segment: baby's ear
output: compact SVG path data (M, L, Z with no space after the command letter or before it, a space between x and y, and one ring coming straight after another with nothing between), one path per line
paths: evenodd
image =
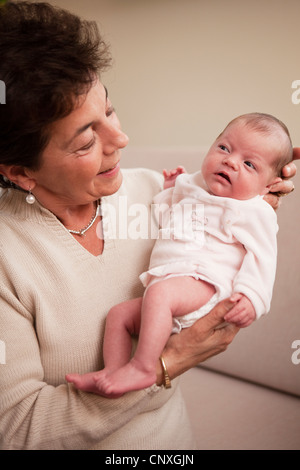
M279 183L282 181L282 178L278 177L274 177L274 178L264 189L261 194L261 195L265 195L270 192L270 189L274 184Z

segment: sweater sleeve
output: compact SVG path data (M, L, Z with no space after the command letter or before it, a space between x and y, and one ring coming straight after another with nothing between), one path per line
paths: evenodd
M128 422L146 406L157 388L130 393L116 400L106 399L97 395L77 391L72 385L64 384L54 387L44 382L38 341L36 336L34 323L30 315L8 288L2 284L0 288L0 324L1 340L6 347L6 364L0 364L0 424L0 448L6 450L59 450L88 449Z
M243 262L239 271L234 280L233 290L247 296L252 303L255 309L257 318L269 311L271 302L273 287L276 273L277 251L277 245L276 236L278 228L275 212L264 201L260 201L261 203L254 206L250 206L245 214L232 226L232 232L236 239L244 245L246 252Z

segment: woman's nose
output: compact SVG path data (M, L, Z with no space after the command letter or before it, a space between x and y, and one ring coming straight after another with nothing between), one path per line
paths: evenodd
M224 157L223 163L227 165L233 169L235 171L239 170L238 169L238 164L236 160L233 156L229 156L225 158Z
M119 128L116 138L116 144L120 149L126 147L129 141L129 137L120 129Z
M112 126L107 129L105 142L103 150L106 155L109 155L114 152L127 146L129 139L127 135L117 126Z

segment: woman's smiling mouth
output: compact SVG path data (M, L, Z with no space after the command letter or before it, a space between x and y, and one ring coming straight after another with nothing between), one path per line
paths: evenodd
M111 168L108 169L100 172L99 171L98 176L102 176L106 177L113 176L118 173L119 169L120 171L120 166L119 161L116 165Z

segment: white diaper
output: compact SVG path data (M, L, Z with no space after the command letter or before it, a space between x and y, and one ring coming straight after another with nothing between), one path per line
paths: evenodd
M149 287L155 283L163 281L170 278L187 276L192 277L197 280L202 280L211 284L215 287L216 292L205 305L196 311L190 313L179 317L173 317L173 324L172 333L179 333L183 328L187 328L193 325L196 321L210 312L215 306L218 303L222 300L231 295L231 292L226 292L224 287L211 281L207 276L201 274L195 270L191 270L196 267L187 263L183 267L183 263L173 263L172 268L176 267L177 269L179 266L182 272L176 272L176 269L170 270L170 266L164 266L152 269L147 272L142 274L140 278L146 288L145 293ZM185 273L183 268L185 266Z
M196 321L210 312L220 300L220 295L217 291L206 304L196 311L190 313L180 317L173 317L173 323L172 334L176 333L180 333L183 328L187 328L193 325Z

